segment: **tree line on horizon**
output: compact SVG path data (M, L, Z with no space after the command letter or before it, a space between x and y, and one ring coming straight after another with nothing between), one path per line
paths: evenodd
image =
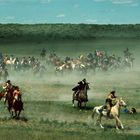
M107 25L86 24L85 24L0 24L0 42L17 41L40 41L68 40L90 40L100 38L140 38L140 24L112 25L111 24Z

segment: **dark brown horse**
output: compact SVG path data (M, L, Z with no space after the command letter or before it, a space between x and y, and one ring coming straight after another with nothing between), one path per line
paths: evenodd
M73 106L75 106L74 103L75 100L78 101L78 107L81 108L82 107L82 103L84 103L85 108L86 106L87 101L88 102L87 90L88 92L89 86L87 82L84 86L85 87L81 90L80 91L78 94L78 95L77 97L75 93L73 93L73 99L72 100Z
M11 97L8 101L8 109L10 113L13 118L17 118L18 119L22 110L23 110L23 103L21 99L21 95L19 94L18 93L15 97Z

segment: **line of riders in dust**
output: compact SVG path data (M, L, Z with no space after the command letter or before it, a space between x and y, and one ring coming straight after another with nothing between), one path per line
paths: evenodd
M126 107L126 105L126 103L121 99L123 98L117 98L116 94L115 96L115 91L111 91L107 96L107 97L105 100L105 105L94 107L92 114L92 116L93 118L95 114L98 114L99 115L97 120L102 128L104 128L102 124L101 123L101 119L103 116L107 118L114 119L116 119L116 129L119 129L119 127L124 128L119 118L120 114L120 107L122 106ZM1 92L0 93L0 99L4 98L4 104L7 104L8 106L8 110L13 118L19 118L19 116L22 110L24 110L23 107L22 94L20 88L17 86L13 85L11 81L6 79L4 80L6 80L5 84L1 87L3 88ZM79 103L77 104L79 108L82 108L82 104L85 104L85 107L88 100L88 95L87 93L90 88L89 85L89 81L88 83L85 77L83 80L78 82L78 85L73 88L72 89L73 93L72 98L72 103L74 107L74 101L76 101ZM125 112L132 114L136 113L136 109L135 108L131 108L129 111L127 108L125 108ZM124 51L124 53L126 58L130 58L130 54L128 48ZM47 52L43 49L41 53L45 53ZM6 70L4 66L4 69L2 66L2 69ZM8 76L8 71L7 74Z
M93 72L93 73L101 71L101 72L112 71L119 71L132 70L135 58L133 56L133 52L132 54L128 48L127 48L122 52L123 56L119 56L115 54L110 54L106 51L99 50L95 50L92 54L91 52L87 54L80 54L79 56L73 57L66 56L65 58L60 57L54 50L49 52L50 51L43 48L40 53L38 57L32 56L17 56L10 54L12 55L4 55L0 52L0 78L2 79L3 77L4 81L6 81L8 76L9 76L10 71L14 71L20 73L29 72L35 76L43 77L48 72L50 67L52 72L57 75L61 75L65 73L73 73L73 72L79 75L85 75L89 73L89 72Z

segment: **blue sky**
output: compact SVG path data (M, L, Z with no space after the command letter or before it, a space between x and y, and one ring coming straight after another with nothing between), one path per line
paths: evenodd
M91 24L89 23L96 24L136 24L140 23L140 0L0 0L0 23L26 23L30 24L35 23L85 23Z

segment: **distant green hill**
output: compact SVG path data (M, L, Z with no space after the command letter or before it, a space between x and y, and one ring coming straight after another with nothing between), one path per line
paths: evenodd
M34 24L30 25L26 24L0 24L0 42L23 41L46 41L51 40L49 41L56 40L84 40L100 38L140 38L140 24L132 25L106 25L86 24Z

